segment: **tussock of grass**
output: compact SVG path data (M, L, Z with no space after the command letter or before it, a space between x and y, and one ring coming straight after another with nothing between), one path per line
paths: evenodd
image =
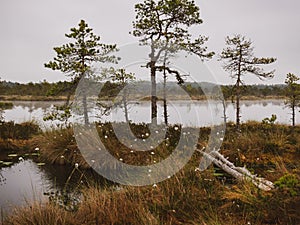
M4 225L48 225L52 224L59 225L76 224L74 218L70 216L68 212L56 206L49 203L45 204L38 203L34 203L34 204L20 208L16 209L14 213L13 214L14 216L7 219L3 224Z
M62 165L66 164L75 165L76 162L83 168L89 168L89 165L85 161L80 152L76 144L73 131L71 128L64 128L56 130L50 130L45 132L38 136L34 137L32 141L32 145L39 148L41 153L40 160L54 164L58 164Z
M38 125L33 121L21 123L19 124L12 121L8 122L1 122L0 127L0 135L1 139L5 140L7 139L26 140L30 139L31 138L41 132L41 131Z
M31 144L31 138L40 133L41 131L38 125L33 121L21 123L19 124L12 121L8 122L2 122L4 121L0 122L0 152L5 155L5 154L13 152L14 153L22 153L27 152L32 150L30 148ZM5 159L2 157L1 155L1 159Z

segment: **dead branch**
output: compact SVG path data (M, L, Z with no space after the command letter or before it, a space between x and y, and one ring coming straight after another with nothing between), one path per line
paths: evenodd
M251 181L252 183L260 189L265 191L269 191L274 188L274 184L270 181L252 174L250 172L246 167L236 167L233 163L228 160L221 154L217 151L212 151L208 153L203 151L204 149L201 150L199 149L196 150L201 153L206 158L211 161L217 166L223 170L237 179L242 181L245 180Z

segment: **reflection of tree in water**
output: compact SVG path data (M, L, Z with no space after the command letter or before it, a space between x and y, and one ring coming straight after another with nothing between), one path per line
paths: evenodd
M274 99L276 100L270 99L272 100L267 99L269 100L256 100L242 101L242 104L246 107L250 107L256 105L257 105L261 106L266 107L270 105L273 106L282 106L284 104L284 100L280 99Z
M59 166L57 165L47 165L42 167L41 166L41 171L44 175L46 180L49 181L49 185L44 193L44 195L48 196L50 202L58 205L62 207L68 211L72 211L76 210L80 202L81 196L81 188L91 186L105 186L112 183L106 180L102 177L96 173L91 170L87 170L83 171L76 167L72 167L64 165Z
M284 100L282 99L278 100L271 100L269 101L271 105L276 106L283 106L284 104Z
M48 189L53 189L61 191L65 190L68 191L76 191L76 187L77 188L83 185L91 185L97 183L95 184L103 185L107 183L105 179L96 173L91 170L82 170L79 168L63 165L46 165L41 167L40 166L41 171L45 174L45 178L50 181L51 185Z
M6 181L6 179L2 174L0 170L0 186L4 185Z
M0 122L4 120L3 111L0 107Z
M33 110L42 109L44 111L45 111L49 108L54 105L62 105L65 103L62 101L34 101L30 102L26 101L16 101L15 103L14 101L14 106L17 107L21 107L23 109L29 108L29 110Z
M245 101L244 103L243 101L241 105L244 105L246 107L250 107L254 105L254 104L258 104L256 102L252 101Z
M9 102L8 103L6 102L0 102L0 122L4 120L4 115L3 117L4 110L11 109L13 108L13 104Z

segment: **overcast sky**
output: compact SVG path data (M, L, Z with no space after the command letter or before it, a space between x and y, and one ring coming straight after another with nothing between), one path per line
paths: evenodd
M119 46L138 41L128 33L132 28L132 22L134 18L134 5L141 1L133 0L53 0L49 1L39 0L1 0L0 7L0 25L1 29L0 42L0 78L5 80L23 82L38 82L45 79L52 82L66 79L64 74L44 68L44 63L52 60L55 55L53 48L68 42L64 34L69 33L70 27L76 27L82 18L94 29L94 33L101 36L103 43L115 43ZM220 53L224 45L224 40L227 35L241 34L250 38L254 44L256 56L275 57L279 60L269 68L277 70L275 76L271 81L263 82L268 84L277 83L283 83L287 73L292 72L300 76L300 0L195 0L196 4L200 7L200 15L204 22L202 25L192 28L192 33L206 35L210 38L207 44L210 50ZM228 84L233 82L226 72L222 70L221 64L215 58L207 64L219 82ZM251 74L245 79L245 83L262 83L262 82Z

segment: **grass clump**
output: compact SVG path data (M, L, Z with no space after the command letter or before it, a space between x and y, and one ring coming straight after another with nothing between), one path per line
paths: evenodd
M0 129L0 137L5 140L5 139L9 139L24 140L29 139L41 132L41 131L38 125L34 122L27 122L21 123L19 124L12 121L8 122L1 122Z
M77 164L84 168L89 168L89 165L85 161L80 152L77 146L76 142L72 128L68 127L69 128L63 128L55 130L48 130L37 136L32 139L32 145L35 147L40 149L40 160L46 162L53 164L65 165L68 164L73 165Z
M21 123L19 124L12 121L8 122L2 122L4 121L0 122L0 152L4 153L11 152L25 152L30 150L30 141L33 137L41 132L41 131L38 125L34 122L32 122L34 121Z
M39 203L35 203L28 206L24 206L26 207L16 209L14 212L12 217L6 219L3 223L3 225L39 225L48 225L52 224L59 225L67 225L75 224L75 221L73 217L69 215L69 213L61 208L49 203L45 204Z

